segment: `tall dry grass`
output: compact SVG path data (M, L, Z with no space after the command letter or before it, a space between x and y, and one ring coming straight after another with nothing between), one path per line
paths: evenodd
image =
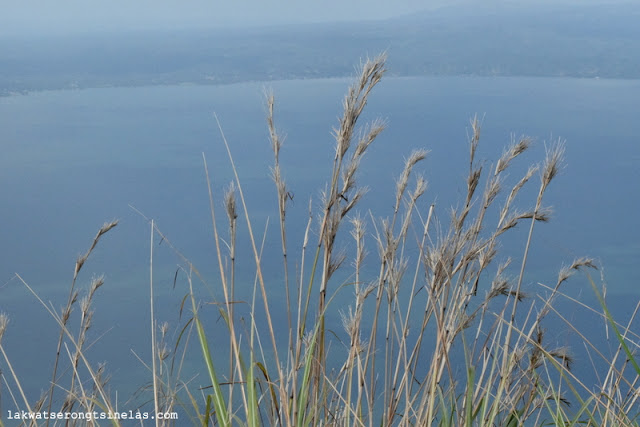
M563 166L564 146L559 140L549 146L544 161L533 165L512 183L507 173L515 159L526 153L533 141L525 137L511 141L494 164L487 165L476 158L482 127L476 117L471 122L466 193L458 206L448 211L425 200L427 181L416 170L429 153L421 148L409 154L396 183L391 211L360 213L356 211L367 190L356 179L365 155L387 124L380 120L362 124L359 120L372 92L385 73L385 55L365 62L344 98L342 114L334 131L335 151L321 200L309 204L309 219L302 235L292 235L286 219L293 195L280 164L282 138L277 129L273 94L267 97L267 125L274 156L271 175L274 182L280 242L265 242L254 228L231 148L218 122L235 178L223 195L214 194L207 164L203 156L209 190L210 210L222 298L215 305L203 304L195 288L200 272L170 241L151 219L150 269L152 361L144 361L152 376L149 403L157 412L183 408L183 419L166 424L307 426L314 425L392 426L638 425L638 365L635 354L639 336L632 331L633 316L625 325L615 321L596 285L590 281L602 305L591 309L611 331L611 340L618 346L612 358L601 351L579 325L572 325L553 305L560 298L571 300L562 287L577 270L596 269L593 259L579 258L559 270L556 283L539 285L533 294L524 292L530 249L537 225L551 219L544 197ZM85 359L83 349L91 318L90 305L103 280L97 278L80 304L75 284L79 271L102 235L115 226L115 222L102 226L88 253L77 261L66 307L59 314L43 303L61 329L49 391L37 404L29 404L0 340L0 349L14 385L13 407L37 410L57 404L61 410L101 408L112 410L111 397L104 392L102 372ZM168 324L158 325L153 316L153 236L158 236L179 255L188 292L180 307L192 312L181 326L177 344L167 344ZM607 363L596 388L574 374L572 350L555 346L546 339L547 318L551 314L581 338L590 356ZM240 320L237 310L237 256L252 258L256 277L248 320ZM180 370L193 335L204 362L200 389L181 379ZM224 346L211 346L206 313L213 307L219 312L228 333ZM261 256L265 246L281 248L282 258L278 280L266 278ZM500 240L515 227L528 228L521 253L501 254ZM62 385L57 370L63 347L74 369L69 385ZM79 305L83 318L79 333L73 334L66 323L71 309ZM246 227L251 254L237 252L238 227ZM76 368L81 364L91 374L92 390L86 390ZM330 331L327 326L327 316L340 317L344 332ZM524 186L538 188L534 201L520 200ZM291 240L302 240L300 253L290 253ZM7 318L0 317L0 338L6 330ZM273 315L285 301L286 316ZM57 390L67 390L64 400L56 399ZM223 200L224 213L216 209L218 198ZM227 230L220 229L221 217L226 217ZM272 301L274 293L280 296L278 304Z

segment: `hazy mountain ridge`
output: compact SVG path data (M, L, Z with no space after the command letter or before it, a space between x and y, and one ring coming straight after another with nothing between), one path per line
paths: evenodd
M476 7L443 7L414 15L382 21L263 28L162 33L141 32L60 36L44 39L0 38L0 95L46 89L191 83L196 84L228 83L252 80L333 77L352 75L354 59L387 50L389 54L389 72L395 75L503 75L640 78L640 56L632 53L640 51L640 5L634 4L564 6L555 4L535 7L523 7L507 1Z

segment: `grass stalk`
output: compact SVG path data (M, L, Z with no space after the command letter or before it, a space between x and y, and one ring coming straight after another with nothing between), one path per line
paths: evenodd
M153 259L154 237L154 219L151 220L150 245L149 276L150 290L150 313L151 343L153 390L153 397L155 413L160 413L160 409L158 401L158 396L159 392L158 387L158 378L156 362L157 358L156 349L157 340L156 339L156 328L155 317L154 298L153 275ZM156 426L159 426L160 421L158 417L156 417L155 422Z

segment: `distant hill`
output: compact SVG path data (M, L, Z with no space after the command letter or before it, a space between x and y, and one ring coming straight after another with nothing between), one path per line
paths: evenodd
M405 61L413 55L414 63L407 62L407 71L418 68L427 73L497 75L600 77L619 78L640 78L640 68L640 2L611 2L607 4L584 4L574 5L552 4L523 6L517 2L501 1L473 7L448 7L389 22Z
M390 20L348 23L206 31L101 33L47 38L0 37L0 95L46 89L169 84L214 84L256 80L334 77L351 75L357 59L386 50L389 54L389 72L394 75L461 75L598 77L635 79L640 77L640 2L568 5L551 4L524 6L512 1L496 1L478 5L461 2Z

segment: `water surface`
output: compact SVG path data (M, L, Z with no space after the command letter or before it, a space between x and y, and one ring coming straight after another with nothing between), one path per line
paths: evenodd
M272 160L265 120L263 83L246 83L226 86L172 86L55 91L0 98L0 242L0 309L9 313L12 323L3 341L33 401L46 386L57 337L56 327L34 297L12 276L16 271L46 300L57 309L65 303L76 257L85 251L103 221L119 218L121 224L101 241L77 283L83 290L94 274L105 274L106 284L99 292L91 338L98 341L89 351L94 360L108 361L112 389L126 395L149 379L132 352L149 361L149 226L130 204L155 220L176 246L198 266L210 285L199 288L204 300L220 299L202 154L206 155L217 200L233 176L213 114L217 113L237 164L255 229L260 233L269 221L269 235L277 236L275 193L268 173ZM553 221L536 228L527 285L552 282L558 268L580 255L594 256L604 268L609 293L618 297L620 312L637 299L640 274L634 264L640 259L640 231L633 214L640 208L640 144L640 122L636 121L640 82L597 79L486 78L446 77L438 78L388 78L374 91L363 121L382 116L389 125L364 158L359 182L371 189L360 210L382 216L391 216L394 182L413 147L432 150L420 169L431 185L420 206L423 214L434 200L441 223L447 224L449 206L460 203L465 193L470 118L477 114L483 122L480 156L487 170L513 136L531 135L536 142L530 156L517 162L510 174L514 182L530 162L542 160L546 145L559 138L566 139L566 166L549 190L545 203L554 207ZM320 190L329 175L333 149L332 128L336 125L348 79L270 82L277 99L276 124L287 137L281 154L284 171L294 198L289 212L291 248L299 247L310 196L317 207ZM186 290L183 282L172 288L177 267L184 264L162 243L154 256L154 274L158 296L159 318L178 324L179 303ZM248 293L254 281L250 256L239 264L240 292ZM524 227L502 243L505 251L517 258L523 251ZM280 243L276 238L265 250L265 265L278 265ZM522 209L533 207L536 188L523 192ZM569 285L590 294L587 281L582 276ZM249 251L245 233L241 232L241 249ZM217 204L220 225L224 225L222 206Z

